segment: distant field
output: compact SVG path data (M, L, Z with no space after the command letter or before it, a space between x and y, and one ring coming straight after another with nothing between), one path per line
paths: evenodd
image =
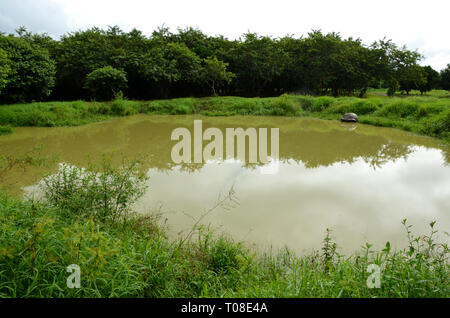
M425 97L427 96L441 98L450 98L450 92L445 90L434 90L421 94L420 91L416 90L412 90L409 94L410 95L403 94L400 92L395 93L394 96L403 97L420 96ZM386 96L387 89L369 89L367 93L367 97L378 96Z

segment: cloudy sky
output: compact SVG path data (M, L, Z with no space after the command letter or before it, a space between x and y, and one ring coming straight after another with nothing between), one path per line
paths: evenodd
M10 33L20 26L24 26L34 32L46 32L56 38L65 33L94 26L105 28L109 25L118 25L125 31L136 28L148 35L158 26L164 25L175 31L177 27L195 27L210 35L221 34L229 38L236 38L248 31L277 37L289 34L296 36L304 35L312 29L320 29L325 32L338 32L345 37L351 36L360 38L367 44L384 37L390 38L398 45L406 45L411 49L416 49L427 57L420 64L430 65L438 71L450 62L450 19L448 15L450 8L450 0L379 0L375 1L351 0L316 0L312 1L290 0L228 0L224 1L204 0L161 0L157 1L119 0L0 0L0 31Z

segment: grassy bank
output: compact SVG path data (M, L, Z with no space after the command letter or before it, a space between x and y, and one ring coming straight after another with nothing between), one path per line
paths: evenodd
M116 116L125 116L139 113L152 114L201 114L211 116L253 115L263 116L267 115L284 116L307 116L338 120L345 112L356 112L359 116L360 122L372 125L397 128L416 133L448 140L450 139L450 100L436 93L426 96L394 97L377 96L372 91L367 98L345 97L336 98L328 97L317 97L294 95L287 95L271 98L252 98L230 97L200 98L181 98L169 100L139 101L132 101L121 99L117 99L111 102L86 102L82 101L66 102L53 102L7 105L0 106L0 125L17 127L22 126L41 126L46 127L79 125L107 119Z
M0 126L0 135L4 135L12 133L12 128L8 126Z
M409 246L403 250L392 250L388 242L383 250L375 252L367 242L361 250L350 256L340 255L330 232L324 233L323 249L300 258L286 250L265 254L256 252L243 244L210 231L206 226L198 225L177 240L168 240L165 229L157 216L132 214L128 206L142 194L142 177L133 162L118 170L106 163L85 170L63 165L57 174L46 178L42 186L45 200L39 201L13 199L4 193L0 193L0 297L384 297L448 297L450 293L450 272L447 246L435 242L434 222L430 224L430 234L416 237L404 220L405 232L409 239ZM65 283L69 275L65 269L71 264L78 264L81 270L81 288L68 288ZM369 264L377 264L381 271L381 288L368 288Z

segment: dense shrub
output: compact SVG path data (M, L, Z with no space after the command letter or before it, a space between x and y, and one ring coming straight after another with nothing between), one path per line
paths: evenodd
M239 262L239 256L243 256L244 251L239 244L234 244L232 240L221 237L216 240L208 250L209 266L212 270L216 272L229 271L238 268Z
M83 215L89 215L104 221L109 220L113 221L126 220L127 216L130 211L130 205L136 201L144 193L145 187L146 176L136 170L137 162L132 162L118 169L114 168L109 160L104 160L100 167L91 166L87 169L79 168L62 163L57 173L44 178L41 186L44 192L44 196L48 202L57 207L71 217Z
M312 104L307 108L303 109L305 110L315 112L321 112L325 110L333 104L334 100L333 98L329 97L317 97L312 100Z
M392 116L404 118L410 116L415 116L417 113L419 108L419 104L418 104L413 101L407 101L399 100L385 105L379 110L378 114L384 116Z
M307 110L311 109L311 107L313 103L313 98L309 96L295 96L295 99L300 105L303 110Z
M327 110L327 112L339 114L343 114L351 112L361 115L369 114L375 112L378 108L377 103L372 101L359 100L359 99L354 100L348 99L344 100L336 103Z
M86 78L84 87L90 92L90 96L95 99L102 100L111 100L114 96L127 87L127 81L126 74L124 71L116 69L110 66L105 66L105 67L97 69L88 74Z
M272 107L272 114L278 116L291 116L295 115L298 109L293 100L291 100L286 96L282 96L275 100Z
M439 114L433 116L428 119L424 124L421 129L421 133L425 133L425 134L433 136L446 138L450 137L450 108L445 111Z
M111 113L115 115L124 116L136 114L139 112L140 103L135 101L131 101L127 100L120 96L117 96L112 103L111 108Z
M363 115L375 112L378 108L377 104L371 101L361 101L351 105L352 106L349 112L352 112Z
M391 97L392 96L396 93L395 92L399 90L400 89L400 85L398 81L394 78L391 78L388 82L388 86L387 95Z

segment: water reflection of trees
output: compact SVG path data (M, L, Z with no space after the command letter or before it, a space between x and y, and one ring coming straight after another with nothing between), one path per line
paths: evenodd
M361 133L354 131L335 129L325 129L319 132L315 129L307 130L290 129L286 130L280 129L280 161L285 162L289 160L303 163L308 168L314 168L322 166L329 166L338 162L351 164L361 159L374 168L378 168L390 161L407 158L414 150L416 143L403 140L395 141L389 136ZM134 125L129 127L126 132L121 132L122 138L125 134L129 143L122 146L125 153L133 153L138 149L149 153L148 168L154 168L160 171L172 170L175 166L182 171L192 173L201 169L205 163L186 163L178 165L174 164L171 159L171 149L176 142L170 140L171 131L177 127L176 123L172 124L164 123L155 123L150 127L146 126L138 127ZM263 165L246 162L242 165L250 169ZM448 163L450 159L449 151L442 149L443 156ZM219 127L225 133L225 127Z
M382 147L375 156L367 158L363 158L365 162L371 164L369 165L375 168L380 168L384 164L390 161L395 161L398 159L402 158L406 160L408 155L414 151L412 146L403 144L398 144L389 142L383 145Z
M365 135L347 131L335 131L331 132L306 132L302 133L303 137L299 140L292 136L285 138L284 142L280 148L280 157L284 159L292 159L298 162L302 162L308 168L314 168L322 166L328 166L338 162L351 164L361 158L373 167L379 167L389 161L393 161L402 158L406 159L409 154L413 151L412 145L404 143L393 142L388 139L378 136Z
M304 131L300 132L291 132L280 134L280 162L294 161L303 164L308 168L314 168L322 166L329 166L338 162L351 164L361 159L375 169L380 167L385 164L400 159L407 159L410 154L414 152L415 143L396 142L381 136L367 135L346 131L317 132L313 131ZM161 139L157 140L148 141L151 145L153 155L148 163L149 168L155 168L158 170L170 170L177 166L181 171L190 172L194 172L200 170L204 164L193 163L189 164L174 165L171 160L170 153L171 148L175 142L165 142ZM242 165L249 169L254 169L262 165L246 162Z
M414 146L435 147L436 142L427 144L427 138L409 136L402 132L379 129L372 127L349 131L332 122L322 121L313 121L303 122L296 120L270 123L269 118L258 119L254 124L249 118L246 126L240 122L234 122L234 118L217 120L211 119L205 120L203 130L214 125L224 132L226 127L280 127L280 162L293 161L304 164L308 168L328 166L338 162L351 164L361 159L375 168L379 167L388 162L402 158L406 159L414 150ZM144 154L147 158L145 166L162 171L169 171L176 168L186 172L194 172L200 170L204 164L174 164L171 159L171 149L176 142L170 139L172 130L178 127L190 127L192 136L193 118L182 118L180 122L171 119L167 120L140 118L135 120L128 118L113 122L74 128L41 130L36 134L31 134L19 140L14 139L1 145L3 149L8 149L14 152L20 152L20 149L28 149L37 143L43 144L46 153L58 155L61 160L79 165L85 164L90 160L99 160L102 153L115 153L128 157L134 157L139 154ZM445 163L450 163L450 147L441 147ZM244 166L250 169L262 165L245 162Z

